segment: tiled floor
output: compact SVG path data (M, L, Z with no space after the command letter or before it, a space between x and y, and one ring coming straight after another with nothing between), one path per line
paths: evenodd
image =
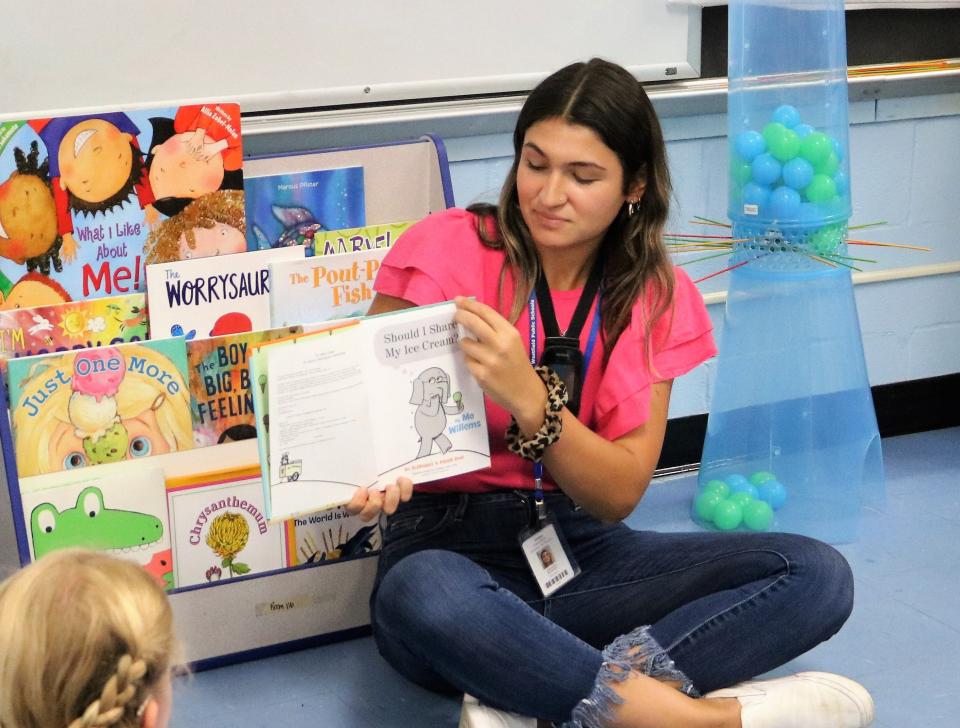
M878 715L875 725L882 728L954 728L960 724L960 567L960 427L884 440L887 504L868 514L860 541L840 547L853 566L857 589L856 606L850 621L836 637L780 669L777 674L812 669L838 671L861 681L874 694ZM369 637L192 675L175 687L174 727L328 726L335 728L421 728L457 726L460 701L434 695L407 683L382 661ZM668 530L689 528L687 509L695 483L692 476L656 481L629 522L632 526Z

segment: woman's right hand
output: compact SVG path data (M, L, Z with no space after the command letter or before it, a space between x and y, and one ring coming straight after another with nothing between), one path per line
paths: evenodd
M523 432L529 435L535 433L543 422L547 395L543 382L533 369L518 330L489 305L464 297L456 297L457 310L453 318L476 338L465 337L460 340L468 368L487 396L514 416Z
M407 502L412 498L413 484L409 478L401 477L393 484L389 485L382 491L375 487L358 489L346 507L347 512L352 515L358 515L362 521L369 522L383 514L390 515L396 512L400 502Z

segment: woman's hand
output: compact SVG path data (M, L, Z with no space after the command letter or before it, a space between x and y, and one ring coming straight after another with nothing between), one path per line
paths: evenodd
M476 339L462 337L461 344L469 370L486 394L496 403L511 413L525 433L532 434L538 430L543 421L546 402L546 390L541 379L533 369L518 331L492 307L471 299L456 297L457 310L454 319L468 330Z
M396 512L400 502L407 502L412 498L413 484L409 478L399 477L395 484L389 485L382 491L377 488L359 488L346 506L346 511L352 515L358 515L363 522L370 522L382 514L390 515Z

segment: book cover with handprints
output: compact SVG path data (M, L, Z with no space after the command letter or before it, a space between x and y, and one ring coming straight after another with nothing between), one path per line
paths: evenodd
M133 460L194 447L184 338L179 338L123 344L8 360L8 379L13 437L19 477L24 477L106 463Z
M112 111L0 123L0 302L27 307L143 291L147 236L164 228L195 254L213 254L186 243L188 237L195 240L194 228L209 230L208 221L189 226L174 220L191 208L190 219L198 206L239 209L240 219L230 218L242 244L245 236L239 106L227 102L145 109ZM30 274L48 281L46 286L32 285ZM209 212L205 221L218 217Z

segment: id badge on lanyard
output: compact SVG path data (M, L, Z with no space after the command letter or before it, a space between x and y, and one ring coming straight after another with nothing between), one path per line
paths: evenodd
M544 596L549 596L574 579L581 571L552 515L547 513L542 486L543 466L541 462L533 463L535 522L519 534L520 545L532 573ZM536 366L536 299L532 293L529 303L530 335L530 362ZM583 377L585 378L600 322L600 309L597 305L584 359Z

